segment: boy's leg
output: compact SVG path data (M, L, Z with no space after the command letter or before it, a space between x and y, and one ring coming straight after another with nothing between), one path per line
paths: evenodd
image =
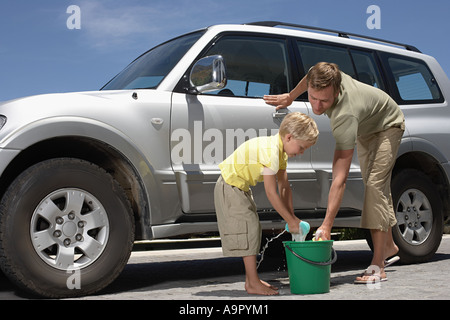
M277 295L278 293L277 288L274 287L261 280L258 275L257 271L256 254L251 256L247 256L243 257L244 264L246 273L246 278L245 287L246 291L250 294L267 295Z
M277 289L260 280L257 271L256 255L258 254L261 242L261 228L256 210L256 206L250 192L244 192L225 183L222 178L219 178L215 190L215 201L218 224L221 237L223 252L225 256L243 257L246 274L246 281L245 288L249 294L274 295L278 294Z

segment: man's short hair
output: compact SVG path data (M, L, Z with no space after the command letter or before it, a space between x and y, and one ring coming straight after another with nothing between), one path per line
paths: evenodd
M342 80L340 71L338 65L333 63L323 62L319 62L309 70L306 77L308 86L314 89L319 90L325 89L327 87L332 86L335 93L339 93L340 89L341 81Z

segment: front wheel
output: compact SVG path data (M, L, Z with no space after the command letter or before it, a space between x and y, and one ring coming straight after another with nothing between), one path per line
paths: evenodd
M443 232L443 205L437 188L430 178L420 171L412 169L407 169L401 171L393 177L392 184L392 193L395 213L397 220L397 224L393 229L393 238L400 250L399 253L402 262L409 263L423 262L427 261L434 255L440 244Z
M134 237L134 226L132 212L125 193L118 183L106 171L91 163L76 159L62 158L44 161L35 165L22 173L10 186L3 197L0 207L0 265L5 274L14 282L31 293L50 298L72 297L94 293L111 283L119 274L127 262L132 248Z

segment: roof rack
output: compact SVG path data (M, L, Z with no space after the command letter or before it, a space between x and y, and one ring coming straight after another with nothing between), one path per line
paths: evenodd
M340 37L349 38L350 36L358 38L370 40L378 42L385 43L397 46L403 47L407 50L420 53L422 52L414 46L396 42L381 39L362 35L345 32L329 29L317 27L287 23L275 21L260 21L258 22L246 23L246 25L262 26L273 27L278 26L282 26L296 28L301 29L312 30L336 34Z

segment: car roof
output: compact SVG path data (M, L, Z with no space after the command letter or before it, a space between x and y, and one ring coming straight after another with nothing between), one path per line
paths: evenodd
M423 57L424 55L419 49L412 45L357 34L348 32L322 28L282 22L276 21L262 21L243 24L220 24L211 26L205 29L219 33L229 31L240 32L250 32L270 34L305 38L315 40L321 40L334 43L365 48L370 49L390 52L414 57Z

